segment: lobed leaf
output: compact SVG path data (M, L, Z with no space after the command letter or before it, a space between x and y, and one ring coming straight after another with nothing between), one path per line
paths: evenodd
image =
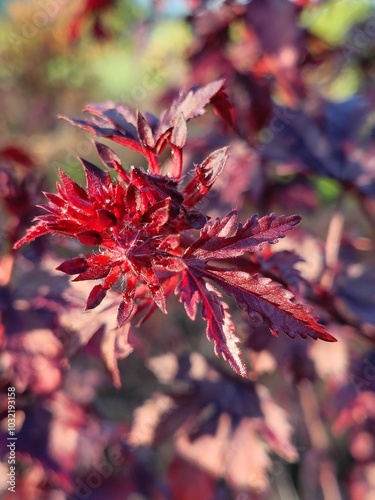
M193 272L186 271L183 275L183 282L178 289L182 292L179 300L184 301L186 310L191 318L194 319L196 314L198 300L202 302L202 315L207 323L206 333L208 340L214 340L214 349L217 356L221 354L234 370L243 377L247 377L247 372L246 367L241 359L240 352L238 345L239 340L235 335L235 328L228 310L228 305L221 300L222 296L217 290L208 283L203 281L198 275Z
M260 250L265 243L276 243L278 239L284 237L286 232L292 229L294 225L300 223L301 217L296 215L276 217L273 213L261 218L256 214L251 217L243 226L237 222L237 211L233 210L225 217L221 221L218 217L214 222L208 222L202 229L199 238L185 251L185 258L193 258L206 261L213 259L226 259L240 256L247 252L255 252Z
M259 314L272 333L277 336L281 332L294 339L298 335L304 339L309 336L315 339L319 339L335 343L335 338L328 334L325 330L310 313L310 307L300 304L296 304L291 301L293 294L277 283L272 282L272 280L258 275L251 275L242 271L234 271L198 268L194 267L193 274L211 279L226 293L234 298L240 308L246 310L248 314L255 312Z

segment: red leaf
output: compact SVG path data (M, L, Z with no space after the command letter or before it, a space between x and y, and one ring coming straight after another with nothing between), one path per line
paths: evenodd
M87 188L87 193L90 198L96 198L98 194L102 192L104 186L107 182L108 178L108 174L93 164L84 159L80 158L79 159L84 168L86 178Z
M242 255L246 252L252 252L259 251L265 243L276 243L278 239L284 237L286 232L292 229L293 226L300 222L301 217L296 215L275 217L275 213L259 218L257 214L251 217L243 226L237 222L237 211L233 210L225 217L221 221L218 217L214 222L208 222L202 230L199 239L188 248L185 253L185 258L192 257L206 261L213 259L224 259L236 257Z
M48 224L49 231L56 234L61 234L64 236L70 235L69 236L75 235L79 231L81 223L73 220L63 219L58 220L56 217L55 222L51 220Z
M212 98L211 103L214 108L216 113L222 117L232 128L235 128L234 117L234 111L233 107L229 101L227 94L223 90L219 90L219 92Z
M93 309L99 305L105 297L107 292L108 291L102 287L104 286L100 285L95 285L91 291L87 300L86 309L87 310Z
M228 158L228 148L226 147L215 151L208 156L203 162L195 167L195 172L193 178L186 186L183 191L184 198L184 206L189 207L195 206L208 192L222 171Z
M182 290L181 299L185 304L185 308L191 318L195 318L198 300L198 296L202 303L202 316L207 322L207 328L206 332L208 340L214 340L215 353L218 357L221 353L225 360L229 362L233 370L244 377L248 377L246 367L240 357L240 351L237 345L239 341L234 332L235 330L231 317L227 310L229 306L222 301L220 293L213 287L209 284L204 282L197 274L188 271L189 277L184 276L183 286L179 285L178 290Z
M66 202L59 196L55 194L46 192L43 192L44 196L48 199L48 201L54 205L59 208L63 208L66 204Z
M63 192L63 198L68 198L68 199L72 196L77 197L83 200L88 201L87 193L84 189L73 180L69 177L59 168L59 176L61 180L61 185L57 183L57 187L60 193Z
M156 203L147 210L147 211L142 217L142 223L146 224L148 230L153 229L158 230L168 222L170 210L170 206L171 198L166 198Z
M122 164L120 159L110 148L103 144L95 142L96 149L102 161L107 167L115 170L126 183L130 182L129 181L129 176L127 172L123 169Z
M148 267L141 267L140 273L144 281L147 285L149 289L156 304L163 313L167 314L166 303L166 299L165 294L158 278L155 272L151 267L147 268Z
M130 298L125 298L121 303L118 309L117 318L117 323L119 328L123 326L124 324L129 318L134 309L134 301Z
M87 270L89 267L86 259L77 257L79 258L75 258L65 261L56 268L56 269L69 275L72 275L79 274Z
M165 255L156 253L153 259L153 265L158 269L162 270L166 270L170 272L177 273L181 271L186 268L186 266L182 259L178 257L170 255Z
M155 148L155 140L152 129L145 119L142 114L138 112L137 117L137 130L139 139L142 144L147 147L151 149Z
M170 142L178 148L180 149L183 148L186 142L187 134L187 126L183 114L180 114L177 121L173 128L170 140Z
M104 135L103 133L103 137L107 138L114 141L115 142L135 151L144 156L145 156L145 150L143 146L142 146L135 140L124 137L120 135L114 134L110 134Z
M182 278L175 291L176 294L180 294L180 302L184 303L185 310L190 319L194 321L196 317L198 305L200 301L200 297L199 292L191 275L187 272L182 272Z
M87 280L100 279L106 277L110 271L111 267L111 256L106 254L101 254L95 255L86 256L86 260L88 265L88 269L75 278L73 281L82 281Z
M31 168L34 167L35 163L31 156L27 152L21 148L17 146L8 146L0 149L0 157L8 162L15 162L27 168Z
M77 239L83 244L88 246L99 245L102 241L101 235L98 232L94 231L83 231L76 234Z
M178 98L173 102L170 108L161 118L157 134L158 139L166 130L173 128L179 116L183 115L185 122L204 113L204 108L211 100L222 88L224 84L224 80L218 80L201 87L195 88L182 92Z
M311 316L309 307L301 304L295 304L291 301L293 294L285 289L280 285L267 278L249 274L241 271L213 270L199 269L195 266L193 273L211 279L220 286L223 291L234 298L239 306L250 314L254 312L258 313L273 334L277 335L282 332L293 338L298 335L305 339L309 336L315 339L321 339L330 342L337 340L326 332L323 326L318 323L315 318Z
M51 231L46 225L42 224L39 224L35 226L28 229L26 235L21 239L14 244L13 248L16 250L21 247L24 243L29 243L38 237L51 232Z
M110 267L92 266L94 267L91 267L87 270L80 274L75 278L71 281L77 282L80 281L84 281L100 279L104 278L108 275L110 271Z
M97 211L98 221L100 225L104 228L108 228L108 227L116 225L117 219L115 215L111 212L107 210L103 209L101 209Z
M181 238L180 234L169 234L164 237L158 246L158 250L163 251L169 252L170 251L176 250L180 247Z
M131 171L131 179L135 186L149 194L150 200L159 201L167 197L170 197L174 204L180 205L184 198L178 190L178 181L174 179L165 176L148 174L137 168L133 168Z

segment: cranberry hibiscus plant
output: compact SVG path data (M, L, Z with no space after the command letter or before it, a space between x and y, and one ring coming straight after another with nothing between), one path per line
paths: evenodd
M223 89L224 82L220 80L203 87L182 92L160 119L148 114L144 116L121 104L92 104L84 108L94 116L86 120L67 119L72 124L138 152L148 159L148 171L133 166L128 172L123 168L120 158L107 146L96 142L98 153L104 165L117 173L117 181L107 172L82 159L87 184L85 189L61 171L56 194L45 193L48 203L41 206L49 214L36 217L36 223L14 247L18 248L24 243L48 233L74 238L83 244L96 248L92 253L65 261L57 269L69 275L79 275L73 280L103 280L92 288L85 307L92 310L101 303L107 292L121 280L125 284L122 291L122 300L118 308L117 321L120 327L137 316L144 320L157 308L167 314L166 298L175 291L184 305L187 315L194 321L200 302L203 316L207 323L207 338L214 341L216 355L222 354L236 372L246 377L247 371L241 358L234 324L221 291L230 296L251 316L258 315L276 337L281 331L294 339L296 335L329 341L335 341L311 314L309 307L295 302L293 294L279 283L261 275L251 273L250 258L267 244L274 244L300 221L300 216L254 215L243 224L239 222L236 209L221 219L210 220L199 208L200 203L224 168L228 153L226 148L214 151L202 163L195 165L186 182L182 176L183 152L186 141L188 121L204 113L204 107L210 103L227 122L231 121L230 107ZM171 158L162 164L160 157L165 148L170 148Z

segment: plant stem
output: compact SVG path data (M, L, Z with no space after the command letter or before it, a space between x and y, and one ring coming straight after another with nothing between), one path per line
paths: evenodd
M342 498L335 473L335 467L329 455L329 438L322 422L319 411L319 404L316 397L313 384L309 380L305 380L298 385L299 396L305 422L310 439L311 444L317 455L317 466L320 486L322 491L324 500L342 500Z

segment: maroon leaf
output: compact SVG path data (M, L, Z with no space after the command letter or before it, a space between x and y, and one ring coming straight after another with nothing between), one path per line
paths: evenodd
M325 330L310 313L310 308L301 304L294 304L291 300L294 295L278 284L269 279L239 271L215 270L205 270L194 267L194 273L211 279L222 288L225 293L234 297L239 307L243 308L250 314L254 312L258 313L273 334L278 335L281 331L293 339L297 334L304 338L310 337L317 338L330 342L337 340L329 334Z
M196 317L198 305L200 301L200 295L193 278L188 272L182 273L182 278L176 289L175 293L180 295L180 301L184 304L185 310L190 319L194 321Z
M107 291L108 290L104 289L102 285L97 285L95 286L94 286L89 295L88 300L87 298L86 310L88 310L92 309L96 307L102 302L106 295Z
M235 328L230 315L227 310L228 306L221 299L221 294L213 287L209 284L204 282L193 273L189 273L189 278L184 277L184 284L180 288L182 291L181 300L186 300L186 308L191 318L195 317L197 305L197 295L202 303L202 316L207 322L207 328L206 332L208 340L214 340L215 349L215 353L218 357L221 353L224 358L236 372L244 377L247 377L247 370L240 356L240 351L237 345L239 341L234 332ZM189 289L186 288L188 283Z
M103 209L99 209L97 212L98 220L99 224L104 228L107 228L116 224L117 220L116 216L111 212L107 210Z
M92 117L89 119L75 119L61 115L57 117L65 120L71 124L88 131L99 137L106 137L113 136L117 138L127 138L131 144L135 142L136 135L133 133L125 133L115 125L109 121L102 118ZM91 108L89 112L93 112Z
M257 259L261 267L261 272L272 277L278 276L288 288L295 293L299 293L302 284L307 284L307 281L302 276L299 270L294 267L298 262L303 262L303 259L294 252L285 250L281 251L271 252L270 247L263 252L263 255L259 255Z
M202 87L194 88L190 90L182 92L179 97L172 104L170 108L161 118L158 130L157 131L157 137L159 137L167 130L173 127L180 116L183 115L185 122L204 113L204 108L211 100L222 88L224 84L224 80L218 80Z
M138 112L137 117L137 130L139 139L142 144L147 147L151 149L155 147L155 140L152 129L151 128L142 114Z
M183 191L184 197L184 206L189 207L193 207L205 196L223 169L228 157L228 148L223 148L213 152L200 164L196 166L193 178L186 186Z
M218 218L213 222L208 222L201 232L199 239L188 248L185 253L185 258L194 258L207 261L211 259L224 259L236 257L248 252L252 252L259 251L265 243L276 243L278 239L285 236L285 232L291 230L293 226L300 222L301 217L296 215L276 217L274 213L259 219L257 214L253 215L243 226L237 222L237 211L234 210L221 220Z
M259 270L281 281L291 266L284 264L284 271L274 266L268 270L264 258L237 259L244 254L257 252L266 244L275 243L300 220L299 216L253 216L243 226L239 223L235 209L222 219L207 223L208 215L195 207L208 192L224 168L228 155L227 148L217 149L195 168L191 181L181 190L182 159L186 138L186 122L202 113L209 102L224 107L221 111L229 122L229 105L223 92L223 79L207 85L182 92L159 120L151 115L137 114L125 106L112 103L91 104L85 109L95 117L71 122L100 136L111 139L144 155L148 161L148 170L131 167L129 174L123 170L120 158L104 145L96 144L98 153L104 164L118 173L119 181L91 163L82 159L86 177L86 190L61 171L56 194L46 194L48 203L42 206L47 213L36 218L36 224L14 248L45 233L67 236L93 247L100 246L100 251L62 263L58 269L70 275L79 274L73 281L104 280L92 289L87 301L87 309L97 308L110 288L121 285L122 301L117 314L117 322L122 325L136 312L145 319L158 307L167 314L166 299L176 289L189 317L196 318L198 302L202 302L202 314L207 323L207 338L214 341L215 353L224 357L238 374L246 376L246 368L241 359L232 321L217 285L250 314L257 313L274 334L283 331L290 336L311 337L334 341L309 313L309 308L291 302L292 295L270 280L249 274ZM162 175L158 157L167 144L171 147L172 157ZM209 260L226 260L220 267L209 266ZM199 237L194 236L194 229L201 229Z
M173 145L180 149L183 148L186 142L187 134L187 126L183 114L181 114L177 120L175 125L173 128L170 140Z
M133 139L136 139L137 135L136 130L137 120L135 111L129 107L121 103L116 103L111 101L107 101L102 103L90 103L85 106L84 110L105 120L106 122L111 124L124 135L127 135Z
M216 95L214 95L211 101L216 113L222 117L232 128L235 128L234 119L234 111L233 107L229 101L227 94L223 90L219 90Z
M61 180L61 185L57 184L57 187L60 193L64 193L68 198L74 197L79 198L83 200L88 201L87 193L84 189L73 180L69 177L61 170L60 168L58 172Z
M102 241L101 235L96 231L84 231L77 233L76 237L82 244L90 246L95 245L99 245Z
M105 165L109 168L113 169L118 172L121 177L125 180L128 180L128 175L123 168L121 161L117 154L113 152L110 148L103 144L95 141L94 143L96 147L98 153L104 165Z
M194 209L190 210L186 210L184 206L182 206L182 210L184 214L185 221L187 222L189 227L196 229L201 229L206 223L208 218L205 214L198 210Z
M43 235L51 232L51 229L46 226L48 225L46 225L41 224L34 227L29 228L26 233L26 235L17 242L14 245L14 249L16 250L21 247L24 243L29 243L39 237Z
M81 158L78 158L82 164L84 168L86 178L87 188L87 193L89 197L95 199L98 194L102 192L103 187L106 183L108 179L108 175L102 170L91 163Z
M14 146L10 145L0 149L0 158L8 162L14 162L20 165L29 169L33 168L35 166L35 162L33 158L29 154L26 150L23 149L18 146Z
M65 273L69 275L72 275L79 274L85 271L89 268L89 266L86 259L77 257L79 258L75 258L65 261L56 268L56 269Z
M71 119L71 118L60 116L59 117L78 127L88 131L99 137L105 137L136 151L144 155L143 147L138 142L135 126L128 124L126 130L123 128L119 128L118 124L114 124L109 120L104 120L101 118L93 118L86 120ZM93 113L95 108L86 107L86 109Z
M149 208L142 218L142 223L147 224L148 229L154 229L158 230L167 223L169 219L170 208L171 198L166 198L158 202Z

